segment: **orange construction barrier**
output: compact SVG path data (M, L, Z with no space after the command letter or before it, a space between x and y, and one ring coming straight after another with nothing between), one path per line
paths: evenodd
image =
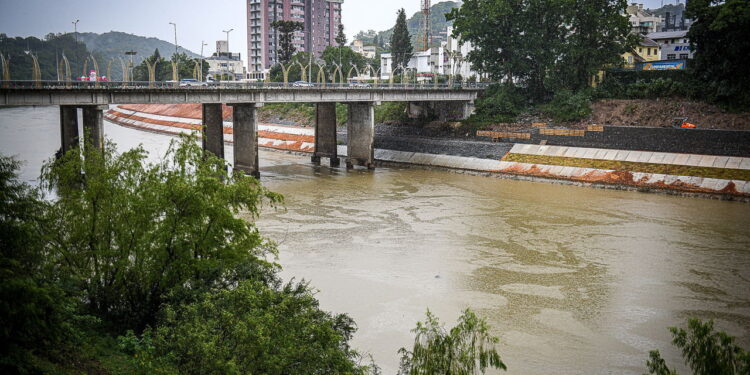
M682 122L681 127L682 128L690 128L688 129L696 128L697 126L697 125L687 122Z

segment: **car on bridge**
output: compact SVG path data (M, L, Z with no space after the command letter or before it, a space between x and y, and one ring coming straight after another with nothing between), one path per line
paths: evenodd
M355 81L351 81L349 84L349 87L368 88L372 87L371 83Z
M293 88L294 87L313 87L316 86L312 83L305 81L296 81L292 83Z
M193 86L200 87L204 87L209 85L205 82L202 82L195 79L182 79L181 81L180 79L179 87L195 87Z

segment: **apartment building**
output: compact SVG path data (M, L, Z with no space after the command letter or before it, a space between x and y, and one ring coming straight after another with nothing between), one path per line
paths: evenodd
M301 22L304 26L303 30L295 33L293 44L298 52L312 52L315 56L319 56L327 46L336 46L335 40L341 20L341 7L344 0L247 0L247 27L248 71L252 73L265 72L278 62L277 53L279 34L275 28L271 26L274 21L280 20Z

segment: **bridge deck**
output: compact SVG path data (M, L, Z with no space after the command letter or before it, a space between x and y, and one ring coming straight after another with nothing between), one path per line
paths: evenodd
M465 88L436 88L428 86L396 87L336 87L332 88L312 87L201 87L170 88L125 87L44 87L40 88L28 87L14 87L0 88L0 106L45 105L96 105L119 104L173 104L196 103L286 103L290 102L303 103L338 102L389 102L400 101L419 102L442 101L474 101L482 88L477 87Z

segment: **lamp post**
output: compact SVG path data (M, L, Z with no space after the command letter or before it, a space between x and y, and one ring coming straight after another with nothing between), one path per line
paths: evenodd
M207 42L206 44L205 41L201 41L201 45L200 62L201 60L199 76L201 77L201 81L203 81L203 72L202 72L204 61L203 54L203 50L204 46L207 46Z
M226 30L222 30L226 35L227 54L227 57L231 59L231 53L229 47L229 33L233 31L233 27L232 29ZM227 71L229 68L229 61L227 64ZM219 55L220 57L220 52Z
M170 22L169 22L174 28L174 37L175 43L174 41L175 47L175 56L178 52L177 37L177 27L176 23Z
M78 42L77 35L77 23L81 20L77 19L76 21L72 22L74 26L74 37L76 42Z

